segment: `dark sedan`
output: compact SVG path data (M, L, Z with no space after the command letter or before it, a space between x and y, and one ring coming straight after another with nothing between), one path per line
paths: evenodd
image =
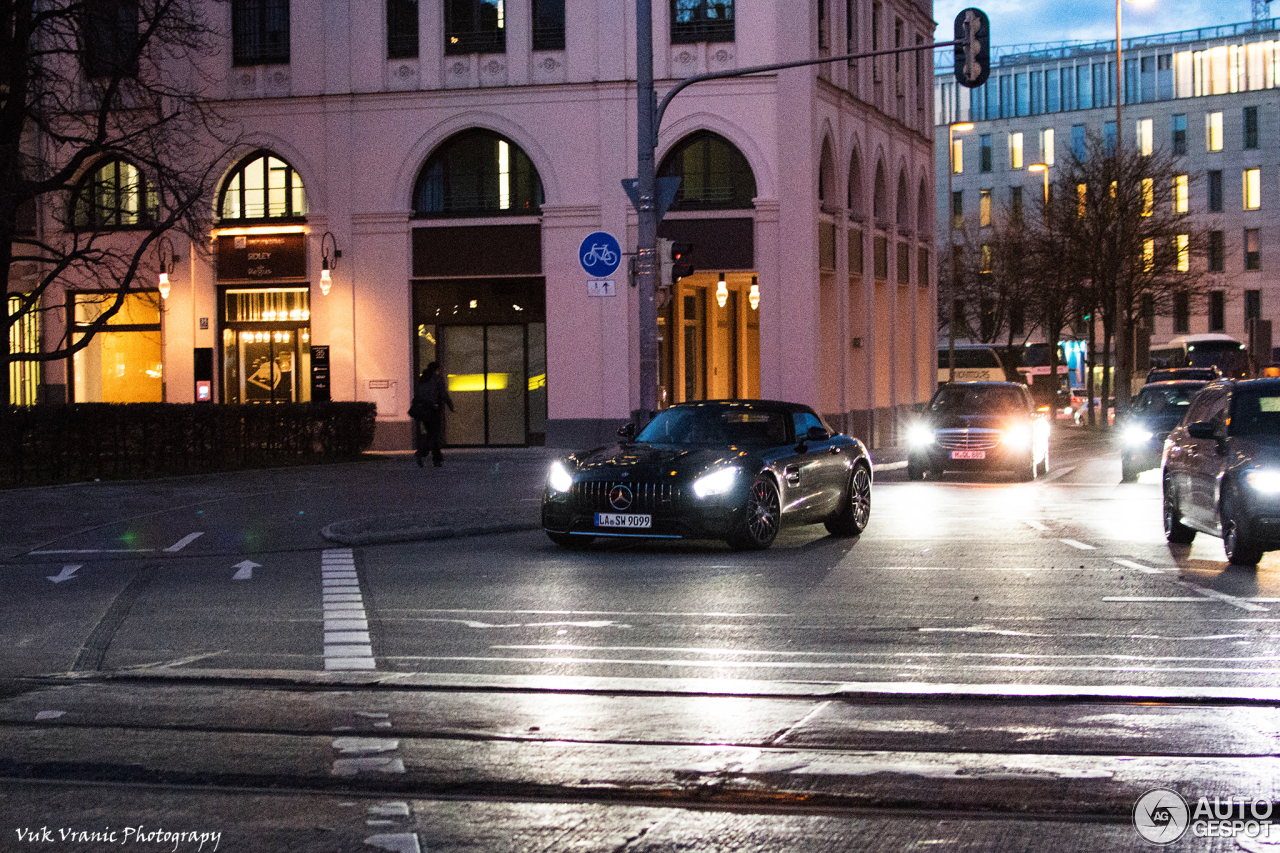
M683 403L665 409L638 434L630 423L620 431L619 443L567 456L551 465L542 502L542 525L553 542L570 547L582 545L597 537L629 537L663 539L721 538L737 549L769 548L783 524L824 523L831 534L857 536L868 525L873 470L867 450L859 440L832 432L812 408L784 402L748 400Z
M1001 469L1013 470L1019 479L1028 480L1049 469L1049 422L1047 409L1038 410L1025 384L1007 382L952 383L938 389L918 420L908 427L908 477L920 481L926 473L936 476L947 470L967 471Z
M1141 471L1159 467L1165 439L1186 413L1192 399L1209 382L1203 381L1160 381L1145 385L1134 398L1120 431L1121 441L1122 481L1133 482Z
M1265 551L1280 549L1280 378L1215 382L1197 393L1182 422L1171 432L1165 444L1163 468L1163 520L1165 536L1170 543L1189 544L1198 531L1221 537L1230 563L1254 567Z

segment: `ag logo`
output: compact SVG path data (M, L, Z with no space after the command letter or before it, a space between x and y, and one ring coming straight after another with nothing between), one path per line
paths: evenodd
M1136 829L1143 839L1156 844L1163 845L1172 843L1180 839L1187 830L1189 819L1189 808L1184 798L1176 792L1168 789L1154 789L1144 794L1134 806L1132 817Z
M633 499L632 491L626 484L620 484L615 486L610 490L608 498L611 506L615 509L621 511L625 511L631 507Z

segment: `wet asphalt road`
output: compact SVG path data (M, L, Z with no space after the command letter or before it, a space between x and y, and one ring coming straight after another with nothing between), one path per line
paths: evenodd
M247 850L1146 849L1128 815L1144 791L1165 785L1187 796L1278 797L1280 553L1268 555L1256 572L1227 566L1218 540L1202 536L1188 549L1162 541L1156 478L1120 486L1118 456L1105 448L1065 442L1049 478L1025 485L997 476L909 484L898 470L878 474L870 529L856 541L830 538L820 526L786 531L769 553L737 554L717 543L603 544L583 552L562 552L537 532L344 549L318 539L305 491L191 501L112 519L109 506L70 533L35 537L2 565L7 592L0 606L0 732L0 850L25 828L166 825L224 832L222 849ZM1263 841L1187 837L1172 849L1280 849ZM339 574L361 612L325 613L325 585ZM116 849L87 837L43 849ZM339 668L369 657L372 669Z

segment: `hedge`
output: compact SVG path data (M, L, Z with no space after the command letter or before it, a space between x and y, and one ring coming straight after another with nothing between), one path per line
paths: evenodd
M247 404L97 404L45 405L0 409L0 487L100 479L125 479L353 459L368 449L373 441L376 406L366 402L330 402L326 403Z

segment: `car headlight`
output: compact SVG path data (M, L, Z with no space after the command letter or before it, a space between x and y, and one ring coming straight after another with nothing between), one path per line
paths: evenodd
M1131 447L1143 445L1150 441L1154 435L1152 431L1137 425L1133 425L1126 427L1122 435L1122 440L1125 445Z
M1260 493L1269 494L1275 494L1280 493L1280 470L1265 468L1256 468L1246 472L1245 481L1251 488Z
M1015 449L1025 449L1030 447L1032 436L1030 426L1023 424L1008 428L1003 432L1002 439L1003 443Z
M547 484L554 491L563 493L571 490L573 483L573 478L562 462L556 461L551 466L548 473Z
M726 468L704 475L693 482L692 487L694 494L699 498L703 498L726 493L732 489L737 477L738 469L734 467Z
M934 431L929 425L917 422L910 425L907 432L907 441L910 448L921 448L926 447L932 444L934 440Z

